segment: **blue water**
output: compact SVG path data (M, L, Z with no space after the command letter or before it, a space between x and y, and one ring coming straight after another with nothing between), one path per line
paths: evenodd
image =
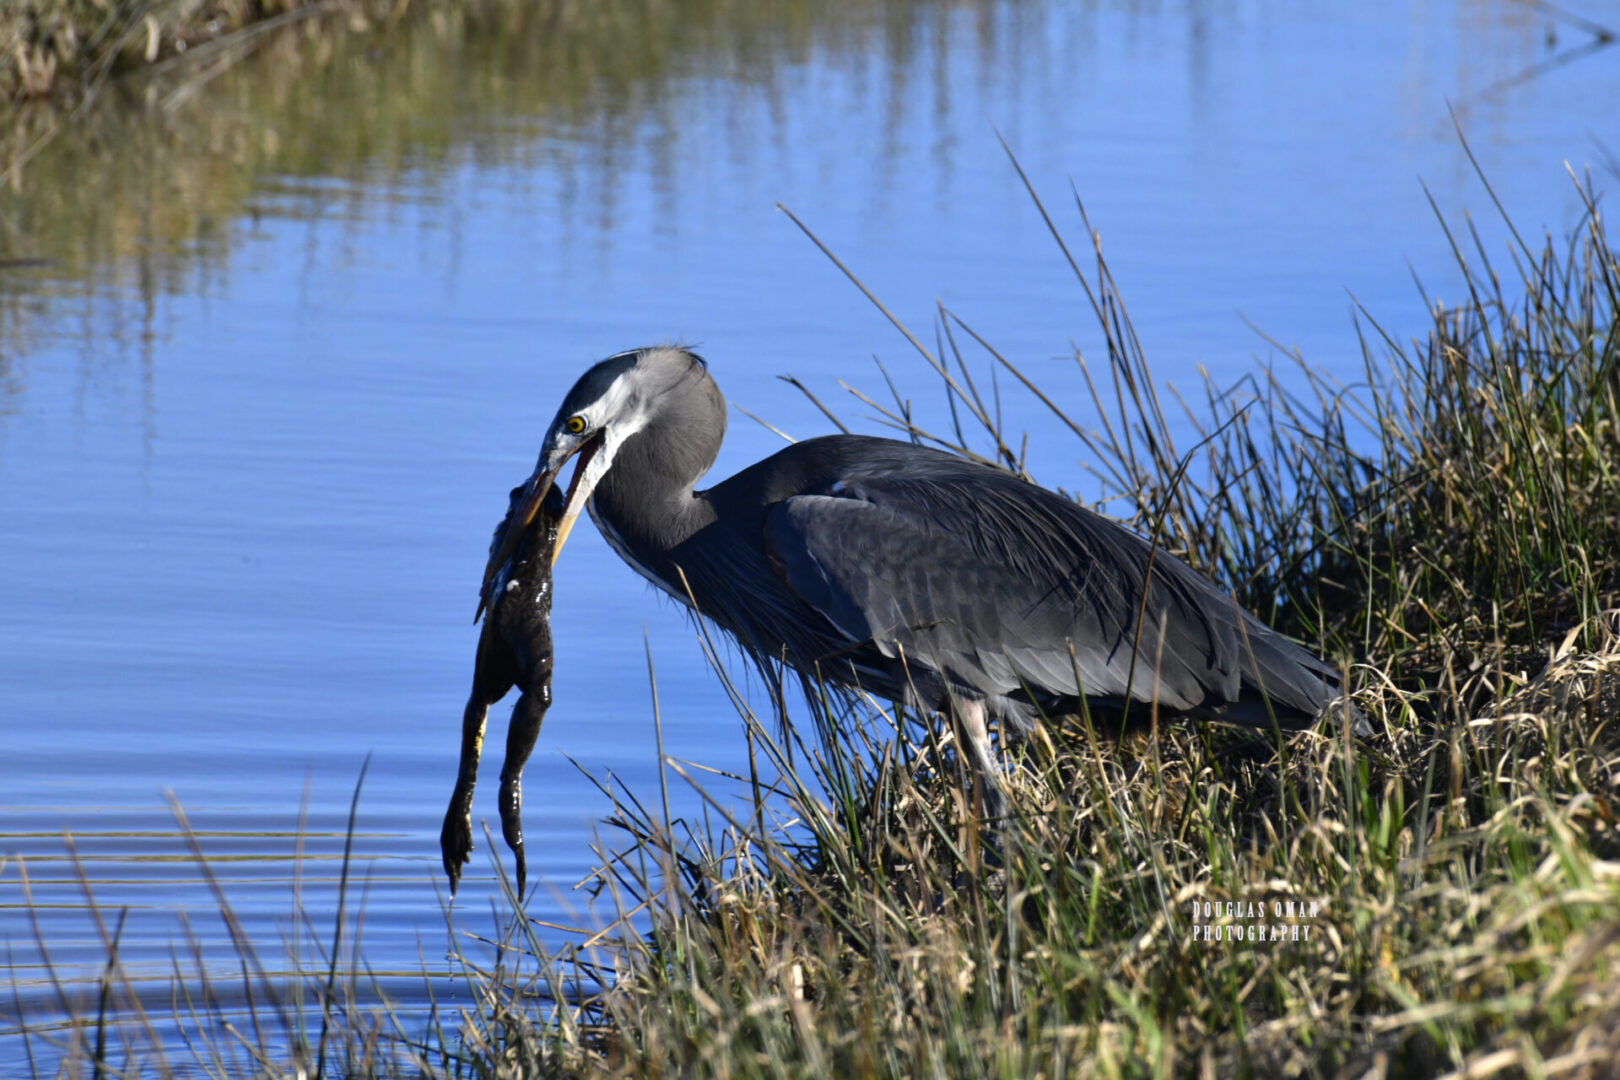
M763 42L745 63L673 69L634 89L635 109L592 99L516 113L464 110L453 143L406 153L402 167L254 176L251 196L195 256L163 252L164 280L154 288L138 259L4 271L3 288L37 314L0 334L0 854L0 943L30 1000L42 1000L35 933L22 905L20 858L61 972L82 976L104 957L60 836L77 833L97 902L133 907L122 950L131 968L161 976L184 909L216 946L224 935L162 799L172 789L216 854L245 856L226 876L242 915L273 954L289 920L294 843L306 783L313 851L305 898L323 925L334 909L334 864L354 783L369 754L357 843L368 877L366 955L380 969L414 969L445 954L436 832L451 785L476 632L471 620L488 537L566 388L591 361L624 348L670 339L696 345L733 403L797 438L830 429L817 410L776 377L796 375L858 430L882 430L841 381L888 401L876 355L927 425L946 426L940 390L905 341L780 210L789 207L931 348L940 301L1083 417L1074 347L1102 362L1086 303L997 140L1004 137L1088 269L1090 248L1070 188L1083 199L1159 377L1196 392L1201 368L1225 384L1278 355L1251 324L1348 382L1362 377L1351 313L1357 300L1400 337L1424 327L1413 271L1440 297L1458 280L1423 187L1449 216L1474 215L1505 264L1504 233L1452 127L1454 118L1522 232L1565 232L1580 213L1564 162L1612 187L1603 148L1619 144L1620 48L1567 57L1590 37L1524 3L1458 1L1309 6L1276 3L916 5L793 50ZM648 653L655 664L668 755L746 772L740 725L686 620L581 524L557 568L555 701L526 777L532 915L577 925L597 917L574 885L595 861L589 842L609 804L580 770L657 792ZM1078 443L1002 378L1006 428L1031 431L1031 470L1042 480L1095 498ZM736 412L715 474L724 476L779 446L781 438ZM487 931L493 878L481 836L456 919ZM475 815L491 819L505 708L498 705ZM675 786L677 813L700 806Z

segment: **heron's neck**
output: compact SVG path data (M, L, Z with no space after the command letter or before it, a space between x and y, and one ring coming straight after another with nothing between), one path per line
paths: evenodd
M709 502L694 492L696 482L706 472L717 454L719 439L693 438L693 430L675 431L655 423L627 439L593 494L590 511L610 543L642 572L679 591L679 583L668 553L715 518Z

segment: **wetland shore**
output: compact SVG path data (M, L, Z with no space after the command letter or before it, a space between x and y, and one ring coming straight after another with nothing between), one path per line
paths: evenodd
M1086 368L1108 431L1071 420L1073 453L1097 474L1134 527L1217 578L1251 610L1341 665L1375 731L1369 739L1332 726L1286 737L1207 725L1121 734L1053 717L1044 738L1017 749L1009 820L986 827L948 739L923 719L876 707L824 719L833 736L789 750L775 717L725 716L778 779L702 776L670 760L656 782L596 780L612 801L612 848L587 880L609 920L590 933L528 919L508 891L491 935L418 971L372 971L346 915L299 911L300 924L322 939L322 961L290 973L274 961L277 943L234 938L240 983L178 953L171 985L131 983L114 933L104 976L84 995L58 990L64 1018L33 1029L20 1007L0 1006L0 1035L26 1040L36 1075L1606 1077L1620 1056L1620 259L1600 213L1601 191L1620 175L1578 187L1583 218L1566 236L1513 233L1508 256L1488 257L1472 223L1442 218L1459 281L1410 339L1363 309L1345 340L1360 369L1335 379L1299 361L1287 382L1257 364L1239 386L1208 384L1186 404L1200 441L1178 438L1090 222L1052 208L1079 309L1104 346L1063 358ZM457 117L435 111L468 78L501 86L496 101L537 99L570 51L559 44L508 86L471 65L426 72L419 96L383 93L360 133L328 125L331 100L356 101L373 84L364 63L322 73L315 58L326 27L381 33L424 12L518 9L518 0L244 0L221 4L32 0L0 11L1 91L61 118L28 129L22 153L58 123L80 123L59 177L22 192L14 210L17 251L103 268L192 244L221 263L262 171L319 176L335 162L403 167L422 146L450 143ZM929 430L898 400L884 418L917 436L1021 471L1023 432L1002 429L999 390L1040 382L991 351L962 354L972 332L942 309L927 359L941 375L950 417ZM144 167L160 175L133 201L127 175L93 167L94 115L69 121L71 107L113 87L146 87L163 99L221 92L182 157L174 132L154 123ZM279 76L227 97L207 73L266 47ZM658 784L713 787L709 818L671 818ZM268 105L309 113L305 157L288 161ZM433 1013L390 1011L387 986L421 978ZM637 75L665 62L666 43L605 54ZM21 300L1 309L12 333L36 316Z

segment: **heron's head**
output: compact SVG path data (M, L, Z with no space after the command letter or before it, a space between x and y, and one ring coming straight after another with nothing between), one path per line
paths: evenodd
M502 544L493 552L485 574L485 588L521 540L547 494L571 458L579 458L567 488L552 559L556 559L576 519L611 466L625 441L673 409L678 410L683 396L672 391L701 382L712 388L703 359L678 346L658 346L622 352L598 363L583 374L566 396L548 429L535 467Z

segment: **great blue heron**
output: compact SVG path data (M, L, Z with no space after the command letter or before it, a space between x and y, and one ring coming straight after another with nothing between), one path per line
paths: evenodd
M694 488L718 455L726 425L725 401L701 358L680 347L660 346L619 353L591 367L567 394L549 429L504 545L489 560L493 576L569 459L580 458L564 500L556 552L583 507L619 556L654 584L728 631L767 674L778 661L804 677L959 717L983 776L994 782L998 774L987 727L994 719L1005 733L1027 729L1035 717L1092 710L1154 705L1162 712L1259 726L1306 727L1341 694L1334 669L1255 619L1204 576L1125 528L1065 498L989 466L912 443L852 435L825 436L795 443L704 491Z

